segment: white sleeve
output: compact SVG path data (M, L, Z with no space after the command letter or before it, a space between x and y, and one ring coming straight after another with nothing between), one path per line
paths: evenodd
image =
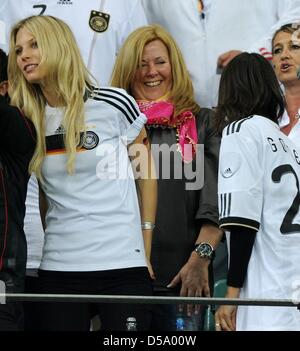
M247 125L242 126L243 121L238 121L225 128L223 134L220 151L218 182L218 193L219 209L220 227L241 226L249 227L258 231L259 229L262 208L263 194L263 168L261 165L261 153L259 139L252 134Z
M101 100L106 102L118 110L119 116L120 116L119 121L120 133L126 145L128 145L134 141L138 136L147 120L146 116L140 112L139 108L134 98L125 91L124 89L108 87L104 87L100 89L101 93Z
M7 47L5 31L6 27L5 29L5 23L0 17L0 48L6 52L7 51Z
M268 59L272 58L271 50L271 46L272 38L275 32L283 25L291 23L300 23L300 0L279 0L277 7L277 13L278 17L276 21L272 27L266 32L265 36L259 39L255 42L251 44L251 46L245 51L252 52L256 52L261 54Z

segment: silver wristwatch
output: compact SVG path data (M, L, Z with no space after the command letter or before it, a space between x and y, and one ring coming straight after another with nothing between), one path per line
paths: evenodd
M211 244L210 244L206 242L201 242L203 243L196 244L194 249L197 254L202 258L211 259L211 260L214 258L215 254L215 252Z

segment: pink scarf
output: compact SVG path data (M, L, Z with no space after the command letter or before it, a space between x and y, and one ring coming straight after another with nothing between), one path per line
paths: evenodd
M140 109L146 116L148 120L146 125L166 126L170 128L177 128L177 140L179 148L179 152L181 153L183 161L187 163L191 162L195 156L196 150L196 146L198 139L195 117L191 111L187 111L183 112L174 118L173 114L175 109L173 104L171 102L164 100L159 101L137 101L138 105ZM190 145L192 146L185 147L185 145Z

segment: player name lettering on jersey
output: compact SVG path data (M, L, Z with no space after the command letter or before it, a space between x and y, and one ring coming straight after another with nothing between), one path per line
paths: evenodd
M300 164L300 158L297 150L295 149L290 149L288 145L286 144L282 138L278 138L278 140L274 140L273 138L269 137L268 136L267 140L271 148L272 152L274 152L274 153L279 151L290 152L297 163L299 166Z

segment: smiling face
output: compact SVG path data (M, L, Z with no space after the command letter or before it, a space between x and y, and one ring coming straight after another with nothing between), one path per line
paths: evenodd
M42 84L46 76L46 73L44 69L40 67L41 57L40 49L38 47L37 42L35 38L27 29L23 27L18 32L16 36L16 41L15 50L17 58L17 64L19 68L28 82L33 83Z
M148 100L152 101L160 98L165 95L171 90L173 81L169 54L166 45L160 40L155 40L145 45L142 56L142 60L141 64L137 69L132 87L132 93L136 100Z
M300 42L299 38L295 35L285 32L279 32L276 36L273 41L273 62L276 75L279 80L284 83L290 83L288 82L298 81L297 76L297 71L300 67Z

